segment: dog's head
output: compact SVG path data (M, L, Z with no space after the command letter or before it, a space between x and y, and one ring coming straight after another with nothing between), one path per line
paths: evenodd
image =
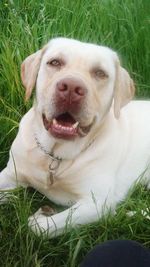
M36 83L36 108L40 114L45 128L50 134L57 138L69 140L85 136L91 131L95 124L100 124L106 116L114 101L114 115L118 120L120 113L120 109L130 101L134 94L134 85L127 71L120 66L119 60L117 54L109 48L92 44L85 43L71 39L63 38L57 38L52 40L42 49L26 58L22 64L21 73L22 80L26 90L26 100L30 97L33 89Z

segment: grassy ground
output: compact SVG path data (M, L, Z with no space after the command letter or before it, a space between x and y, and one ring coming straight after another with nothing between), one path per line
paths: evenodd
M0 117L0 168L2 169L7 162L10 145L16 134L18 127L18 123L22 115L29 109L31 102L24 104L24 90L21 84L20 75L20 64L25 57L36 50L44 44L52 37L57 36L73 37L81 40L94 42L112 47L119 52L124 66L128 69L135 81L137 90L136 97L145 98L150 97L150 77L149 73L150 55L149 49L150 45L150 15L149 17L150 4L149 0L95 0L91 1L87 0L42 0L12 0L8 1L0 0L0 7ZM150 202L150 197L148 193L145 189L138 186L129 196L127 201L119 206L115 217L110 216L94 224L82 227L53 240L44 240L33 235L27 228L27 220L28 216L44 203L48 203L48 200L36 192L25 191L21 189L15 192L14 196L7 205L1 205L0 210L0 266L5 267L73 267L77 266L87 251L96 244L105 240L121 238L132 239L139 241L150 248L150 224L148 219L144 218L141 214L141 209L146 210ZM127 217L126 212L129 210L137 210L137 214L131 218Z

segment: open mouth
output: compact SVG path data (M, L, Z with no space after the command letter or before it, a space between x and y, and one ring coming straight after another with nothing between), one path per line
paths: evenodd
M81 127L80 123L68 112L64 113L63 113L58 116L54 117L53 119L49 121L43 113L43 123L45 127L45 129L55 137L65 139L72 139L79 136L82 137L87 135L92 125L91 123L90 125L85 127Z

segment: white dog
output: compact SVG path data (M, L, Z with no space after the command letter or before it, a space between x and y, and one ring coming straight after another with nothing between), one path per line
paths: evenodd
M18 134L11 147L9 160L7 166L0 174L0 190L7 190L22 186L32 186L57 204L69 206L66 210L48 217L40 210L28 219L32 230L39 234L42 232L52 236L60 234L64 231L67 221L72 226L93 222L99 219L104 211L115 208L117 203L124 199L128 191L145 170L146 183L150 182L149 162L150 158L150 101L130 101L134 95L134 85L127 71L121 67L116 53L109 48L65 38L57 38L52 40L42 49L26 58L22 65L21 74L23 84L26 89L26 100L30 97L36 83L36 93L34 105L21 120Z

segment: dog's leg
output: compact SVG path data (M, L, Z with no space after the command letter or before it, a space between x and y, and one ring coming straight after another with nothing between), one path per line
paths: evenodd
M9 196L10 194L11 196L11 190L17 188L18 186L18 185L14 178L14 174L6 167L3 171L0 172L0 203L2 203L6 202Z
M32 231L39 235L43 233L44 234L49 237L54 237L59 235L63 233L64 231L76 226L93 222L100 218L102 215L103 208L102 207L102 203L94 203L92 199L88 200L86 198L86 200L78 202L70 208L62 212L56 214L52 216L48 216L44 215L42 209L38 210L34 215L29 218L29 226L31 227Z

